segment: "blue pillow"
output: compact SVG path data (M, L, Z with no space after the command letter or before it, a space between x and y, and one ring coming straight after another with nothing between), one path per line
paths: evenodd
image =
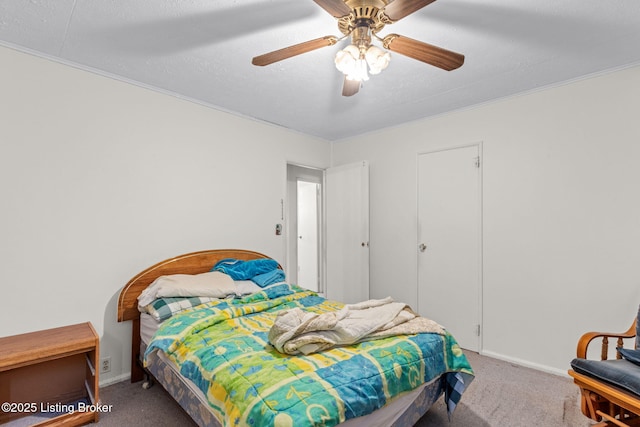
M257 275L269 272L278 268L278 263L272 259L255 259L247 261L229 258L221 260L210 270L213 271L220 271L230 276L234 280L250 280Z
M620 354L621 354L623 358L637 365L640 365L640 350L636 350L621 348L623 347L618 347L617 349Z

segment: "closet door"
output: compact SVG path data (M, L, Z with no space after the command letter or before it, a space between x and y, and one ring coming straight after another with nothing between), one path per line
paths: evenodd
M369 169L368 162L363 161L326 169L326 269L327 273L326 290L327 298L348 303L355 303L369 299Z
M475 351L480 350L481 316L481 199L480 147L475 145L419 155L418 164L418 290L418 309L421 315L439 322L451 332L463 348Z

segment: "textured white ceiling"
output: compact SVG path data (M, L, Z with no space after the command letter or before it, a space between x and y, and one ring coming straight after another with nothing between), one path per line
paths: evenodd
M333 57L349 40L262 68L250 64L253 56L326 35L340 35L334 18L310 0L0 0L0 43L170 93L223 110L275 124L332 141L431 116L607 70L640 63L640 0L439 0L381 31L380 36L393 32L464 54L466 64L451 73L394 53L389 68L369 80L355 97L341 97L342 75L334 66Z

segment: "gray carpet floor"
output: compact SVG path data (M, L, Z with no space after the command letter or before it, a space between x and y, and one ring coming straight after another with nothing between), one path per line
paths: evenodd
M569 378L545 373L465 351L477 376L465 393L450 421L442 398L424 415L414 427L438 426L467 427L505 426L512 427L536 426L545 427L586 427L592 424L580 413L578 389ZM101 403L113 405L113 411L101 415L99 423L101 427L118 427L130 425L138 427L181 426L195 426L192 421L163 389L158 384L147 390L142 389L141 383L122 382L100 389Z

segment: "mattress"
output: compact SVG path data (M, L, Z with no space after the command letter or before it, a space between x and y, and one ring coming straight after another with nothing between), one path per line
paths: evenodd
M140 333L142 342L144 343L144 347L146 348L150 342L153 336L160 326L162 322L157 322L152 316L146 313L140 313ZM141 354L145 354L142 351Z

